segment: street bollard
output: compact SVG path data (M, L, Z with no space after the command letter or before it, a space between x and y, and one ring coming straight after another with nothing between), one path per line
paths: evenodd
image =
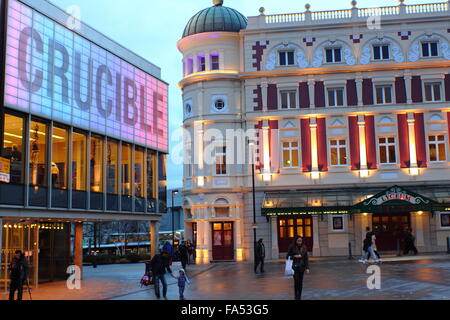
M348 245L349 255L349 260L353 260L352 251L352 246L350 241Z
M401 256L400 243L400 239L397 239L397 256Z
M447 253L450 254L450 237L447 237Z

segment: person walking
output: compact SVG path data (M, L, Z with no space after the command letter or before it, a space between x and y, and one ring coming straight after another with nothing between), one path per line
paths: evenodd
M177 277L173 275L172 275L176 280L177 278L177 283L179 290L179 294L180 300L185 300L184 293L186 285L187 284L185 283L190 284L190 282L185 273L185 271L184 269L180 269L179 272L179 276Z
M410 228L408 228L406 233L405 235L404 242L405 246L403 254L405 255L409 254L410 251L413 251L414 255L418 255L418 251L415 245L415 238L412 233L412 229Z
M189 256L188 247L187 247L185 242L183 241L179 247L178 250L182 266L183 269L186 270L186 267L188 262Z
M367 258L366 257L370 254L368 249L371 243L371 239L370 241L368 240L372 238L372 234L374 234L370 231L370 227L366 227L366 233L365 237L363 241L363 250L360 260L359 258L359 262L365 263L367 262Z
M256 245L255 252L255 261L254 272L257 273L257 269L260 264L261 268L260 266L260 272L262 273L266 272L264 270L265 250L265 247L263 241L263 239L259 239L259 240Z
M377 252L376 240L376 236L373 232L371 237L372 241L371 242L371 246L373 250L373 252L377 258L377 262L380 263L382 263L382 260L380 255L378 251ZM371 254L369 251L367 254L367 262L369 259Z
M172 275L173 273L170 267L169 262L169 256L168 252L163 250L161 254L158 254L154 256L150 263L154 279L154 284L156 297L160 300L160 281L163 286L163 295L164 299L167 299L167 282L165 276L166 270Z
M303 238L297 235L289 248L288 253L286 259L293 259L292 268L294 271L294 280L295 300L301 300L303 288L303 281L305 271L308 275L310 273L309 264L308 250L306 246L303 242Z
M8 268L11 282L10 285L9 300L13 301L15 297L15 293L17 290L17 300L22 300L23 294L23 286L25 282L28 282L29 272L29 264L22 251L18 250L15 253L14 257Z
M168 241L166 241L162 249L162 251L166 251L168 254L171 260L173 258L174 252L173 245Z

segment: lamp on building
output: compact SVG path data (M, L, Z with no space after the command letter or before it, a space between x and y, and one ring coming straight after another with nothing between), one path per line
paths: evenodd
M415 176L419 175L419 168L411 168L409 169L409 173L411 176Z
M369 170L365 169L366 170L360 170L360 176L361 178L365 178L369 177Z
M320 179L320 172L318 171L314 171L312 172L311 173L311 178L314 180Z
M203 187L205 183L205 177L203 176L199 176L197 179L197 183L198 187Z
M172 245L174 248L175 242L175 228L174 217L175 219L174 209L175 205L174 204L174 195L179 193L179 190L173 190L171 191L172 199L171 207L172 223Z

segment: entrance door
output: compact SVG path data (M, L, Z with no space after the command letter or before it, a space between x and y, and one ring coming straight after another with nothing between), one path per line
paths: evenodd
M47 224L41 224L39 231L39 247L40 251L39 256L39 282L48 282L67 279L66 269L70 264L70 224L64 223L49 223Z
M410 213L383 213L381 214L374 214L372 220L373 218L373 231L375 232L377 249L380 251L393 251L397 250L397 240L400 244L400 249L403 250L404 246L403 240L405 232L410 226Z
M212 252L214 261L227 260L234 260L234 245L233 226L233 222L213 222L212 225Z
M293 218L279 217L278 222L278 236L279 252L288 252L289 247L293 242L294 238L298 235L301 236L308 249L308 251L312 251L313 247L313 236L312 221L312 217L308 215L303 217Z

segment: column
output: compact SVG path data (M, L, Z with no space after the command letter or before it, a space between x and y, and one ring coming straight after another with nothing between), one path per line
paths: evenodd
M319 217L316 215L314 215L313 218L313 256L319 256L321 255L320 244L319 225Z
M417 163L416 142L415 135L415 121L414 114L412 113L408 113L407 115L408 131L409 140L410 162L410 174L412 175L416 175L420 172L418 172Z
M198 57L196 53L193 57L193 73L197 73L199 69L198 61Z
M270 218L271 220L271 258L275 260L279 259L279 255L278 238L278 220L276 216Z
M270 141L269 132L270 126L269 128L269 123L266 119L265 121L264 119L262 128L263 142L263 166L264 164L263 173L263 180L266 181L270 181L270 174L271 170L270 165Z
M368 177L367 162L366 140L365 127L365 118L362 114L362 116L358 116L359 139L360 145L360 176L363 177Z
M159 245L159 222L157 221L151 221L150 228L150 237L151 247L150 251L151 257L152 257L158 253Z
M407 102L408 105L412 104L412 75L409 71L405 71L404 76L406 92Z
M242 237L242 220L238 220L234 222L234 235L235 255L235 260L239 262L244 260L243 254Z
M357 94L357 101L358 107L362 107L363 105L363 81L362 76L358 75L356 78Z
M74 264L80 268L80 272L81 280L83 277L83 224L84 223L80 222L79 223L75 223L75 228L74 249Z
M195 164L197 164L197 186L199 187L203 187L204 185L204 149L203 142L204 136L203 123L194 126L194 152Z
M211 70L211 54L209 51L205 53L205 71L210 72Z
M203 222L201 221L196 221L197 223L197 237L196 256L196 264L202 264L203 252L203 240L204 236L203 231Z
M414 217L414 226L413 231L415 235L416 241L416 245L417 247L421 247L425 246L424 237L423 223L422 221L423 217L423 213L415 213L413 217Z
M262 97L263 111L267 111L268 107L267 105L268 103L268 84L267 79L263 79L263 80L261 83L261 91Z
M212 259L212 244L211 246L212 240L210 221L204 221L203 224L204 224L203 228L204 234L204 244L203 259L203 263L205 264L209 264Z
M308 81L309 98L310 102L310 108L313 109L315 108L315 79L309 78Z
M310 121L310 125L311 147L311 160L312 168L311 175L312 179L318 179L320 178L320 174L318 166L318 152L317 131L317 125L316 118L311 118Z

